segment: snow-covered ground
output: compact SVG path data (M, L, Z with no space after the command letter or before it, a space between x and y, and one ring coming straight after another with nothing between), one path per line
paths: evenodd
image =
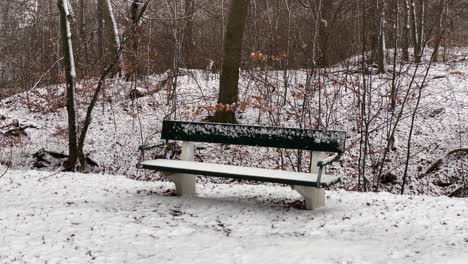
M121 176L23 171L12 170L0 179L0 263L364 263L468 263L468 200L442 197L414 196L398 196L386 193L359 193L339 191L327 191L327 208L311 211L297 209L301 203L300 196L289 188L277 186L230 184L198 184L199 197L183 198L173 196L173 185L167 182L144 182L131 180Z

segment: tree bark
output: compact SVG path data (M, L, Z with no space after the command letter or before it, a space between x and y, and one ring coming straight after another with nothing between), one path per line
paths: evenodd
M96 15L98 20L97 27L97 53L99 60L101 60L100 66L100 70L102 70L105 64L104 53L105 55L104 42L104 24L103 13L102 2L98 2L103 0L98 0L97 8L96 11L97 11Z
M250 0L233 0L231 4L226 29L224 44L224 51L222 71L220 81L220 87L218 99L218 104L223 105L222 109L218 109L215 114L214 120L218 122L236 123L235 113L231 109L227 109L227 105L235 104L238 100L238 91L239 69L241 61L242 45L245 24L249 3Z
M110 0L99 0L98 12L99 26L102 33L101 37L102 45L101 49L104 50L103 59L103 68L114 60L119 53L118 50L120 46L120 39L117 24L115 18L113 14L113 9ZM121 59L119 55L119 61L116 63L114 68L111 73L113 75L121 72L120 63Z
M433 44L434 48L434 52L432 56L432 60L437 63L439 60L439 51L440 43L443 37L444 32L442 32L443 25L444 15L445 4L440 4L439 8L437 9L436 10L437 16L435 24L435 31Z
M410 14L410 9L408 0L403 0L402 7L403 5L403 20L402 41L402 60L406 62L410 61L409 60L409 52L410 32L410 22L409 24L410 18L409 20Z
M319 29L319 42L320 56L318 62L319 67L325 68L329 66L328 49L329 43L330 29L332 17L333 1L331 0L325 0L321 1L322 5L320 10L321 18Z
M148 7L150 0L146 0L145 4L142 0L133 0L130 9L130 18L132 22L131 30L130 49L131 49L126 58L126 62L132 67L126 71L128 81L138 76L142 73L142 63L140 63L140 35L142 34L140 25L142 17Z
M380 7L380 14L378 40L378 49L377 53L378 65L378 73L385 73L385 48L386 50L385 43L385 37L386 11L385 0L381 3Z
M193 57L192 55L195 46L193 40L193 19L195 7L195 0L185 0L185 25L184 29L183 48L183 52L185 63L187 68L192 68L194 65Z
M411 15L410 13L411 23L411 29L413 37L414 51L414 58L416 64L421 62L422 53L421 55L422 50L424 25L425 13L424 2L423 0L417 1L419 0L410 0L410 9Z
M89 46L86 37L86 29L87 31L86 22L86 21L87 0L81 0L80 3L80 40L84 47L84 56L83 60L86 66L90 64L89 59L89 53L88 48ZM91 70L93 69L88 69Z
M69 159L66 168L68 170L74 170L77 162L77 131L76 108L75 92L76 76L72 42L71 38L72 36L70 22L70 13L68 0L58 0L57 4L60 12L60 23L62 48L64 56L64 61L65 67L67 103L68 123L69 154Z
M425 6L425 2L428 2L423 0L419 0L418 5L418 11L417 13L419 17L418 16L417 23L417 35L418 33L417 41L418 53L415 52L415 60L418 64L419 63L421 62L423 47L422 47L424 40L423 42L424 36L425 11L426 12Z
M129 81L133 77L137 77L140 73L139 66L140 64L138 59L139 57L139 15L140 5L142 4L142 0L133 0L133 1L130 7L130 18L132 22L131 35L132 33L131 45L130 43L131 49L130 53L126 58L128 64L133 65L128 73L127 78Z
M414 58L415 62L420 62L418 56L420 52L418 44L417 22L416 9L415 4L415 0L409 0L410 6L410 26L411 34L414 50Z

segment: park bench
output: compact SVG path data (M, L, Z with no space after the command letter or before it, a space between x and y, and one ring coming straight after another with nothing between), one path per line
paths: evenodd
M146 169L160 171L175 183L177 196L190 196L196 194L195 183L195 175L200 175L229 178L285 184L289 185L304 197L307 210L325 206L325 194L323 188L339 182L340 178L336 176L329 176L324 173L324 167L334 161L338 160L344 151L346 135L344 131L331 131L293 128L267 127L246 125L194 122L173 121L165 120L162 126L161 139L182 141L182 148L180 160L158 159L141 161L140 167ZM217 143L302 150L311 151L311 167L309 173L236 166L192 161L194 157L194 142ZM334 156L326 157L327 153L334 153ZM143 145L140 149L144 149Z

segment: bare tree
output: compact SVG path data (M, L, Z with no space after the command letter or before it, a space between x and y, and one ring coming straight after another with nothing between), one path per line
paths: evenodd
M67 82L66 86L67 96L68 129L69 159L66 168L69 170L75 170L75 166L77 162L78 155L77 142L77 128L76 105L75 93L76 83L76 75L74 55L73 53L72 36L70 22L71 16L69 0L58 0L57 4L60 11L60 23L62 44L62 48L64 56L65 70L65 74Z

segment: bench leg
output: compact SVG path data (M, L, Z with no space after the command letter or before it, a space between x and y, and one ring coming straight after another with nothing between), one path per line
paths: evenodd
M175 173L168 175L170 180L175 183L176 187L176 192L177 196L196 196L196 177L195 175L180 173ZM194 157L194 143L192 142L184 141L182 144L181 160L193 161Z
M301 194L305 200L306 209L309 210L313 210L317 208L324 207L325 207L325 192L323 188L310 187L302 186L293 186L293 189L297 191Z
M175 183L176 189L176 195L179 196L195 196L196 194L196 187L195 182L196 176L188 174L177 173L173 173L175 174L172 174L168 177L171 181Z

